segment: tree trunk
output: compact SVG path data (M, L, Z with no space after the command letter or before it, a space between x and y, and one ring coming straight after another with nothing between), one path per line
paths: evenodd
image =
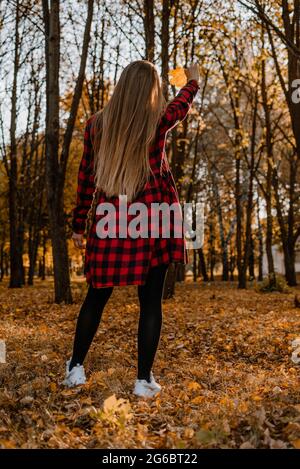
M277 172L278 171L274 170L273 177L273 185L275 197L277 216L280 229L281 239L284 257L285 275L287 282L290 286L295 286L297 283L296 279L295 262L295 244L297 240L297 235L294 234L293 230L294 224L294 220L288 217L288 226L286 226L286 220L283 214L279 191L279 185Z
M19 34L19 23L20 17L19 4L19 0L16 1L15 30L14 59L13 72L13 79L11 101L10 141L10 162L9 185L9 209L10 231L10 281L9 286L12 288L20 288L23 284L23 274L22 241L20 235L18 223L19 219L18 214L18 169L17 154L16 131L17 109L17 85L19 66L20 41Z
M29 237L28 244L29 268L28 273L28 279L27 281L28 285L33 285L35 266L36 268L37 253L40 239L40 235L39 231L35 228L36 229L30 230L34 232L30 238Z
M46 78L47 110L46 115L46 175L47 193L50 233L52 245L55 292L55 302L61 302L72 303L67 243L65 229L64 198L64 186L69 150L83 85L93 11L93 0L88 0L88 13L85 27L80 66L70 110L60 158L59 157L59 103L60 99L59 88L60 44L60 0L51 0L51 8L48 7L48 0L43 0L43 12L45 32Z
M268 97L266 83L266 72L265 59L262 62L262 79L261 83L263 107L265 116L266 140L267 164L267 172L265 196L266 202L267 225L266 232L266 252L268 264L268 269L270 284L276 283L273 254L272 252L273 236L272 197L273 164L273 152L272 133L270 115L270 106L268 102Z
M201 247L198 252L199 252L199 271L200 271L204 282L206 282L208 281L208 277L207 273L205 260L203 250Z
M5 244L3 241L0 246L0 281L2 281L4 276L4 248Z
M197 266L197 251L195 248L193 251L193 281L196 282L197 280L197 275L198 271Z
M241 182L240 177L241 179L240 170L241 164L240 155L237 151L235 161L235 168L236 172L235 179L235 193L236 215L237 224L236 231L236 240L237 260L236 258L238 273L238 288L244 288L243 274L242 251L242 214L241 191Z
M155 34L154 11L154 0L144 0L143 4L144 16L144 20L145 42L145 59L151 62L154 62L155 42Z
M60 129L59 116L59 101L60 97L59 90L60 43L60 20L59 16L60 4L59 0L51 0L51 7L49 12L47 0L43 0L45 31L46 63L46 87L47 101L46 124L46 177L48 210L54 269L55 302L59 303L63 301L70 304L72 301L68 263L68 256L65 229L63 191L64 175L60 166L58 157L59 151L59 133Z
M176 281L183 282L185 279L185 265L180 263L177 267L176 277Z
M236 265L236 258L234 254L234 253L233 249L230 254L230 263L229 267L230 273L230 280L233 281L234 281L234 272Z
M209 280L212 281L214 281L214 277L215 257L215 237L213 220L210 220L209 227L210 232L209 241L209 260L210 276Z
M170 7L170 0L162 0L162 18L161 41L161 53L162 75L162 83L164 95L166 100L168 100L168 83L169 61L169 29Z
M4 268L5 276L8 277L9 275L9 254L5 252L4 255Z
M222 207L220 195L217 180L216 174L216 170L213 164L211 170L212 188L217 211L219 231L220 233L221 248L222 254L222 281L228 281L229 268L228 263L228 246L225 234L223 219Z
M239 288L246 288L247 282L247 270L250 265L250 261L251 251L253 254L252 243L252 224L253 202L254 188L253 188L255 168L255 157L256 135L257 119L258 97L258 92L256 89L254 104L253 116L252 121L251 144L251 155L249 171L249 184L247 201L246 218L246 230L245 237L244 256L242 270L239 281ZM254 270L252 267L252 278L254 275Z
M297 158L295 162L294 155L291 155L290 162L289 204L288 217L288 224L287 233L279 219L284 254L285 270L287 282L291 285L296 285L295 260L295 239L294 226L295 218L294 214L295 190L295 185L297 178L298 164L300 160L300 128L299 124L300 118L300 109L298 101L293 99L293 95L295 91L294 84L300 77L299 57L300 49L300 4L299 0L294 0L294 6L290 5L288 1L281 2L283 26L284 32L282 38L286 46L288 61L288 86L286 86L286 80L282 72L278 58L278 52L275 46L271 29L265 16L261 14L261 19L265 23L270 43L276 71L288 106L295 143ZM277 202L277 215L280 216L281 206L278 211L278 200ZM276 29L276 33L281 33L280 29Z
M252 231L250 234L249 259L248 260L249 278L250 282L251 281L255 279L255 259L254 242L252 234Z
M163 295L163 299L168 299L173 297L175 292L175 284L176 278L177 264L171 263L169 266L166 276L164 286Z
M261 223L260 218L260 211L259 196L257 199L257 216L258 234L257 234L259 245L258 265L258 280L261 281L263 280L263 235Z

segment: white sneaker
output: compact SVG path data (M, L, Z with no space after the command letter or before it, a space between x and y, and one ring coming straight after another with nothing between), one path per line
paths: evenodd
M151 382L150 383L154 390L155 388L157 391L161 391L161 385L160 385L155 381L154 376L151 370L150 374L150 378Z
M79 385L85 384L86 382L86 378L84 369L83 365L78 364L74 366L71 370L70 372L69 367L71 360L70 358L66 363L66 377L63 383L65 385L69 387L73 387Z
M161 388L161 386L155 381L152 371L150 374L150 384L147 380L141 379L136 379L134 388L133 393L138 396L143 397L153 397L160 392Z

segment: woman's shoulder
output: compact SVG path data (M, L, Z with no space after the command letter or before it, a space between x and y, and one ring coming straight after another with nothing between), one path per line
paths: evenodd
M86 124L85 122L86 127L91 127L93 123L95 120L97 114L96 113L92 115L86 120Z
M95 134L95 127L97 113L92 115L85 121L85 136L90 138L92 140Z

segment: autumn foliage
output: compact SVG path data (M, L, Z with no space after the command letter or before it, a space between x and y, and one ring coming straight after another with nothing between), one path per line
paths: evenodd
M291 343L300 333L300 310L294 308L293 292L265 294L253 291L239 291L233 286L225 287L219 283L203 287L190 283L179 285L175 299L163 301L163 329L154 369L155 375L164 389L156 399L145 400L136 398L131 392L136 373L136 338L138 315L136 287L116 288L104 312L101 325L86 362L88 381L86 385L75 389L67 389L61 384L64 378L65 360L70 354L76 319L86 286L79 282L73 283L74 306L53 305L53 289L50 282L7 295L3 285L0 291L0 310L1 316L0 335L7 341L7 364L1 364L0 429L0 444L2 448L251 448L300 448L299 365L293 364Z

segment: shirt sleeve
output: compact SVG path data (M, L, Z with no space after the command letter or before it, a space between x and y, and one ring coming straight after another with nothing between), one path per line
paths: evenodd
M93 169L94 164L93 149L91 138L91 119L89 119L86 124L84 135L84 147L81 162L79 168L76 201L76 205L73 211L72 228L74 233L81 234L85 232L87 216L91 206L95 189Z
M178 123L182 121L186 116L199 89L199 83L195 80L189 80L186 85L182 87L174 99L168 104L164 114L161 119L160 123L160 127L163 132L165 132L171 129Z

